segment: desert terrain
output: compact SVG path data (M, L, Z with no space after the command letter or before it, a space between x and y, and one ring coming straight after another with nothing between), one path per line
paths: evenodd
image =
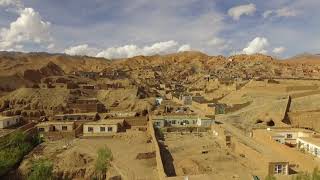
M0 174L4 179L27 179L35 175L39 167L46 169L52 179L89 179L96 178L112 180L171 180L188 178L192 180L208 179L248 179L272 177L279 179L291 179L303 173L312 173L319 161L317 145L320 129L320 110L318 100L320 96L320 65L318 56L302 55L284 60L260 54L248 55L237 55L228 57L207 55L200 52L191 51L165 55L137 56L132 58L112 60L82 56L70 56L62 54L0 52L0 120L6 122L0 130L0 142L3 147L0 151L0 160L5 168ZM9 162L7 155L9 151L16 151L20 158L12 158ZM25 149L21 146L21 142L30 143Z

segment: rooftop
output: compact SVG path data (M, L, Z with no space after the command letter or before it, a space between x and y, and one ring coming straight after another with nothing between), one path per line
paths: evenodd
M81 115L94 116L98 113L94 112L92 113L81 113L67 114L62 114L54 115L55 117L68 116L76 116Z
M307 142L317 146L320 147L320 138L308 137L301 137L297 139L300 139Z
M152 119L162 120L167 119L196 119L200 118L202 120L213 120L213 119L206 117L202 117L195 115L171 115L169 116L153 116Z
M0 114L0 121L6 120L6 119L14 117L18 117L16 116L1 116Z
M47 122L42 122L36 125L37 126L53 125L59 124L68 125L73 125L74 123L75 122L65 121L45 121Z
M89 122L83 124L85 125L114 125L120 123L120 124L124 122L124 119L105 119L103 120L96 121L94 122Z

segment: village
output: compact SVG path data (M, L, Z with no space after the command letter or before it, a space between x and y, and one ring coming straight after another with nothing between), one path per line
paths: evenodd
M17 131L21 131L28 135L38 134L44 141L33 149L23 160L18 168L22 175L27 175L31 160L41 158L51 159L54 163L54 171L61 178L73 179L77 178L88 179L92 174L96 150L100 147L109 147L113 155L110 167L105 176L110 179L146 180L155 179L199 180L224 179L263 179L268 176L280 179L290 179L302 171L312 173L320 162L320 125L317 120L319 116L320 81L316 80L249 78L221 79L206 75L191 84L177 81L171 84L162 83L158 85L140 86L139 78L131 78L124 72L115 71L107 73L84 72L80 71L63 76L48 76L39 83L22 91L36 91L40 94L53 95L47 100L51 106L47 106L35 99L39 98L5 101L1 108L0 127L0 139L4 139ZM144 74L152 85L156 77L154 72ZM8 176L16 175L15 171L10 171Z

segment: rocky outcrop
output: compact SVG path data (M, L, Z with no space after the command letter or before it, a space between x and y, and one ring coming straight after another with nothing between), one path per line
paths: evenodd
M42 78L50 76L59 76L64 75L64 71L57 65L52 62L49 62L47 65L37 70L29 69L24 72L23 78L30 81L34 82L39 83Z

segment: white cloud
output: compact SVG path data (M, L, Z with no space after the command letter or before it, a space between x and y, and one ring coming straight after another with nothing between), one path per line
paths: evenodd
M18 6L18 7L22 6L22 4L20 0L0 0L0 6Z
M17 45L20 45L24 43L30 43L41 44L45 43L46 44L52 41L52 38L49 31L50 29L51 22L43 21L39 13L35 11L31 8L26 8L20 11L20 15L17 20L11 23L9 28L2 28L0 32L0 49L3 50L11 49Z
M164 53L172 51L174 47L175 48L178 44L178 43L172 40L170 41L156 43L150 46L145 46L142 50L142 54L144 55L148 55Z
M239 20L242 15L252 15L256 12L256 8L255 4L251 3L249 4L243 5L232 7L232 8L228 10L228 15L230 16L235 20Z
M261 53L263 54L267 53L267 50L264 49L268 46L269 46L269 43L267 39L263 37L256 37L255 39L248 43L248 47L247 47L243 49L243 53L250 55L253 54L257 53Z
M268 10L263 13L263 17L266 18L273 16L280 17L293 17L298 15L298 11L292 8L286 7L284 7L279 9L273 10Z
M292 17L297 15L297 11L293 9L286 7L276 10L276 13L278 17Z
M178 52L182 52L189 51L191 50L191 46L189 44L185 44L179 47Z
M96 56L98 51L96 48L91 48L87 45L89 44L83 44L81 45L73 46L66 49L65 49L64 53L70 55L87 56Z
M278 54L282 54L286 49L287 48L280 46L282 47L277 47L273 49L273 53Z
M150 55L167 53L171 52L175 52L177 47L178 43L172 40L170 41L156 43L150 46L146 46L142 48L139 47L135 45L127 45L120 47L112 47L102 51L97 54L96 57L102 57L110 59L121 58L128 58L133 57L139 55Z

